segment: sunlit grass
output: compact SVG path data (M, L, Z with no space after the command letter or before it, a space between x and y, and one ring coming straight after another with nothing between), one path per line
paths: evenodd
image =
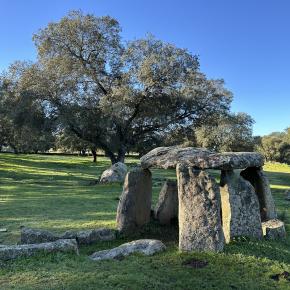
M80 249L80 256L65 254L43 255L6 262L0 262L0 289L147 289L289 289L290 282L283 280L276 282L268 276L290 270L290 239L283 241L266 241L240 240L227 245L223 254L201 253L181 254L178 250L178 237L176 227L162 227L153 222L130 237L125 238L119 237L116 241L100 243ZM104 185L91 185L99 177L102 171L110 165L108 159L99 157L97 164L93 164L90 157L82 157L47 155L24 155L0 154L0 227L5 227L8 231L0 234L0 244L14 244L19 242L19 227L23 225L36 228L42 228L59 233L68 230L79 230L100 227L116 228L115 220L118 201L122 188L122 184ZM93 252L113 247L130 240L143 237L162 239L169 248L164 252L151 257L134 255L121 261L92 262L86 257ZM284 191L290 187L290 165L271 163L264 166L269 178L279 214L283 214L287 231L290 232L290 203L285 200ZM176 179L175 170L159 170L153 169L153 203L156 203L160 189L165 178ZM182 262L191 257L208 260L209 265L202 269L192 269L182 266ZM138 160L132 158L125 160L130 168L135 165ZM214 176L218 179L218 173L214 171Z

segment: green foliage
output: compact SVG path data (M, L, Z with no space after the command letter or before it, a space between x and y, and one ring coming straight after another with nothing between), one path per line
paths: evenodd
M290 187L290 167L284 164L274 164L266 164L265 169L269 178L279 214L286 212L285 221L288 236L286 241L258 241L246 239L238 239L225 247L225 253L179 253L178 248L178 233L176 227L165 227L152 223L145 227L141 231L128 238L120 237L114 242L102 242L81 248L80 256L59 253L26 258L0 263L0 289L16 289L166 289L289 289L289 283L285 278L275 282L270 276L286 271L290 272L289 236L290 226L290 212L289 203L284 198L284 190ZM100 158L98 164L93 164L89 158L41 155L24 155L0 154L0 225L8 229L8 233L0 233L0 244L15 243L19 240L19 226L23 225L60 232L70 229L77 230L104 226L114 228L116 209L122 185L89 185L111 162L106 158ZM168 250L151 257L133 255L122 260L95 262L89 260L87 256L95 251L110 248L133 239L146 237L162 239L166 244ZM153 170L153 202L155 205L164 178L175 178L175 170ZM181 264L191 258L209 262L206 267L199 269L189 268ZM129 167L134 166L137 160L127 159Z
M123 161L126 152L134 150L141 151L144 143L148 149L176 131L185 132L184 128L194 128L211 121L217 116L228 114L233 95L224 86L223 80L210 80L200 71L198 58L186 50L156 39L152 36L126 43L121 41L119 23L111 17L98 17L77 11L73 11L59 21L51 23L34 35L39 61L21 71L20 77L12 77L13 82L22 84L21 89L36 96L38 101L44 106L44 110L49 117L57 119L59 128L77 136L77 138L89 143L103 150L112 162ZM184 135L176 141L187 138Z
M279 162L286 163L290 164L290 128L288 128L283 132L274 132L268 135L261 137L261 139L260 143L257 147L257 150L262 153L265 157L267 161L274 161Z
M248 115L244 113L238 113L216 119L216 121L206 125L202 126L196 130L196 140L198 146L212 149L216 151L225 152L253 151L254 147L254 139L252 135L252 127L254 122L252 118Z
M15 152L34 152L34 153L47 151L51 148L54 141L54 138L52 134L53 128L53 117L49 118L46 114L44 108L44 104L38 99L36 94L26 88L24 75L27 69L30 65L23 62L17 62L10 66L7 72L2 74L0 78L0 146L9 146L14 149Z

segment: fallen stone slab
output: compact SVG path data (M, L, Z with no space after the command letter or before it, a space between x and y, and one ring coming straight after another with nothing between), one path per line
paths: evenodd
M183 164L178 164L177 169L178 194L179 200L179 218L179 249L182 251L209 251L218 252L223 250L224 244L224 237L221 218L221 212L220 189L214 178L209 175L206 171L196 169L190 166Z
M103 172L100 179L100 183L108 183L119 182L123 182L127 173L127 167L124 163L120 162L118 162L114 164L108 169Z
M167 225L169 225L174 218L178 218L178 197L177 182L173 180L166 180L159 194L159 199L154 211L154 217L158 220L160 224Z
M68 231L64 233L61 237L63 239L71 238L75 238L77 241L79 245L87 245L92 244L99 241L111 241L116 239L116 233L114 230L110 229L103 228L99 228L99 229L88 230L76 232Z
M154 149L140 158L141 166L144 169L152 167L162 168L166 169L171 168L176 168L177 164L181 163L189 165L195 168L204 169L218 169L222 170L241 169L249 167L261 167L264 163L264 159L261 154L254 152L236 152L216 153L204 148L199 148L189 147L183 148L179 146L173 146L169 147L159 147Z
M280 239L284 239L286 237L286 233L284 223L281 221L277 219L273 219L262 223L263 234L265 237L266 238L272 240Z
M37 244L15 245L2 245L0 248L0 260L7 260L30 256L40 253L66 252L74 253L78 255L78 247L77 243L75 239L63 239L52 242L43 243Z
M20 243L23 244L38 244L43 243L56 241L56 240L60 239L60 236L50 232L46 230L36 229L29 228L25 227L22 227L21 230Z
M68 231L61 235L60 235L44 230L27 228L25 227L21 229L21 244L35 244L55 241L61 239L76 239L79 245L87 245L92 244L99 241L107 241L116 239L116 234L114 230L110 229L102 228L90 230L86 230L77 232L73 231Z
M92 254L89 258L95 261L111 259L117 259L122 257L127 256L133 253L140 253L148 256L164 250L166 249L166 247L162 242L158 240L148 239L142 239L138 240L123 244L118 247L108 250L99 251Z

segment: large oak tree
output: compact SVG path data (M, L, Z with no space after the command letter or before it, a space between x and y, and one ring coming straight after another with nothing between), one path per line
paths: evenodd
M232 98L232 94L225 88L222 80L210 80L200 71L198 57L183 49L156 39L152 36L126 43L121 40L120 33L120 27L117 21L109 16L99 17L90 14L85 15L78 11L73 11L59 21L49 24L34 35L34 39L38 52L38 62L30 67L23 75L22 82L26 85L26 89L36 95L46 104L46 112L59 120L59 129L68 130L81 139L103 150L113 163L124 160L125 154L133 148L139 147L150 138L159 134L168 134L173 131L186 132L182 128L191 127L197 128L203 124L213 122L217 116L228 114Z

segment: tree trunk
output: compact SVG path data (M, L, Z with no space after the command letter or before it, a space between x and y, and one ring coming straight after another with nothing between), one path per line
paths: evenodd
M112 165L118 162L116 157L112 151L110 151L106 150L105 152L105 156L109 157L111 161Z
M121 145L121 146L118 151L117 160L117 162L121 162L124 163L125 159L126 150L125 146Z
M97 153L95 149L91 149L91 150L93 157L93 162L96 163L97 161Z

